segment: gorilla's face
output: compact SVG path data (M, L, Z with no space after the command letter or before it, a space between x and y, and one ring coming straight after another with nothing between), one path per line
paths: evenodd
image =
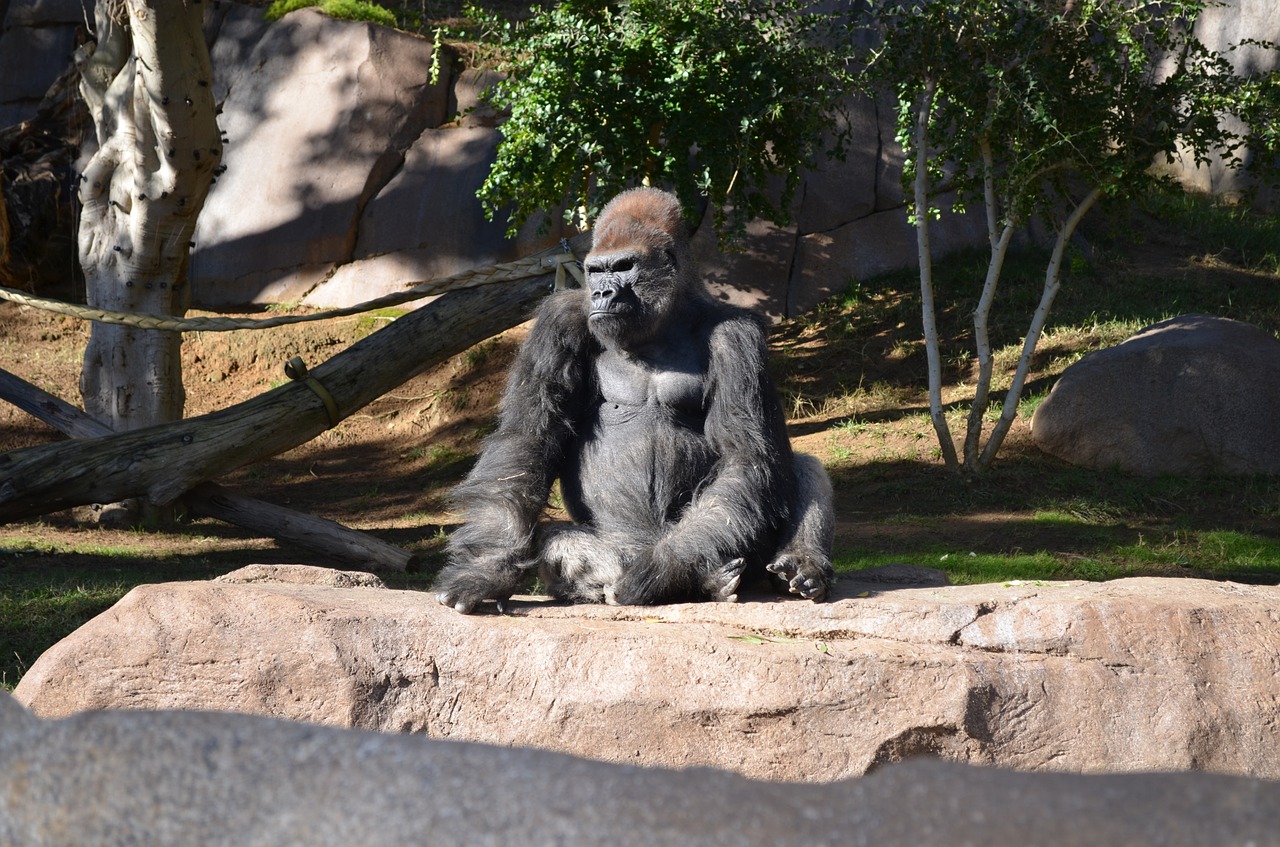
M674 252L638 245L627 248L589 255L584 263L587 276L586 292L589 299L588 313L590 330L601 340L617 342L622 348L642 343L656 336L679 297L680 277Z

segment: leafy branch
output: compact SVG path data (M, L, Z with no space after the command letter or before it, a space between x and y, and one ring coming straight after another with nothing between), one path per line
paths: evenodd
M497 159L479 194L490 217L506 215L512 233L539 210L564 209L565 219L585 229L608 197L635 185L658 185L675 190L692 219L707 201L716 230L728 238L743 231L747 221L761 217L785 223L802 171L817 164L824 155L841 154L841 136L834 131L837 104L849 86L849 74L835 49L838 22L830 16L807 12L804 0L629 0L567 0L520 23L489 18L486 27L498 37L506 78L487 94L491 104L509 113Z

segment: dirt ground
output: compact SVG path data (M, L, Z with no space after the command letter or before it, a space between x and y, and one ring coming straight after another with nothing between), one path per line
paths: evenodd
M232 472L217 481L236 491L363 529L432 558L453 521L446 504L447 491L465 472L493 420L507 367L528 327L517 327L412 379L311 442L272 459ZM183 345L188 416L201 415L242 401L284 382L283 362L296 355L314 366L394 318L365 316L255 331L189 333ZM4 527L4 536L43 545L144 546L158 554L190 552L193 537L206 547L221 546L219 558L229 566L265 560L329 563L310 551L279 549L272 541L204 519L176 534L105 530L82 523L74 512L64 512ZM77 406L80 361L89 330L81 321L6 302L0 304L0 366ZM846 364L825 360L822 342L795 326L777 331L778 344L787 346L795 374L814 397L839 388L812 384L849 372ZM795 400L799 405L793 425L795 448L827 459L834 449L830 427L848 417L847 411ZM0 452L63 440L58 432L6 403L0 403ZM895 507L840 488L841 535L860 535ZM878 432L867 458L894 453L931 463L932 432ZM974 524L977 532L998 519L994 514ZM1024 438L1020 425L1010 439L1014 445Z
M961 480L944 470L928 415L917 313L905 308L898 314L878 303L876 325L839 327L849 315L819 312L778 326L773 333L775 372L797 450L815 454L831 468L837 499L837 553L852 548L889 551L937 548L1004 553L1047 550L1067 557L1140 537L1155 527L1102 517L1107 536L1034 519L1038 506L1030 493L1060 469L1033 447L1025 417L1015 422L1001 454L998 475L990 485ZM507 367L528 327L518 327L420 374L310 442L267 461L231 472L216 481L238 492L365 530L419 554L424 580L439 565L442 542L455 522L447 507L446 492L465 473L491 425ZM299 355L312 367L395 317L374 315L254 331L188 333L183 347L188 416L197 416L241 402L284 381L283 363ZM103 529L83 523L73 511L0 527L5 548L30 548L36 559L86 547L144 549L153 557L197 557L221 571L256 562L297 562L346 567L351 564L203 518L167 534ZM0 366L78 406L78 375L89 326L77 320L6 302L0 303ZM0 401L0 453L61 440L58 432ZM1041 345L1028 389L1041 392L1080 348L1107 342L1085 337ZM1274 531L1270 516L1237 509L1229 501L1225 513L1198 516L1218 527ZM972 374L954 367L943 401L965 401ZM1158 255L1170 273L1209 273L1162 249ZM951 425L958 436L964 425L957 411Z

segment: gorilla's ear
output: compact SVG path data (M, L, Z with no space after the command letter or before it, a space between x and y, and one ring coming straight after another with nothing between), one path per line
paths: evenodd
M678 269L678 262L676 254L674 250L670 248L664 249L664 251L669 263L673 269Z

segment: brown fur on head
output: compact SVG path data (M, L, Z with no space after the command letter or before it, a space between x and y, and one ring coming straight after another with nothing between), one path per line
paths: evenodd
M638 246L659 250L683 249L688 240L679 200L670 193L651 188L636 188L619 194L606 205L598 219L594 234L592 252L606 253L621 249Z

